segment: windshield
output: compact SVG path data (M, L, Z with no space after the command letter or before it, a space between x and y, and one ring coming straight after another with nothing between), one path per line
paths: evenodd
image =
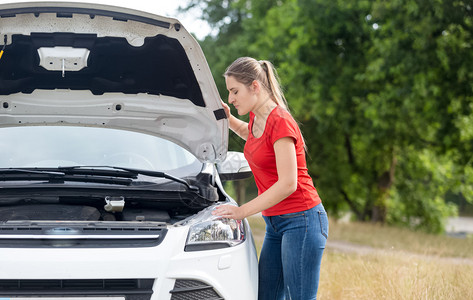
M191 153L179 146L167 140L157 137L130 131L103 128L60 126L26 126L24 127L0 128L0 168L46 167L83 166L113 166L167 172L181 175L186 174L197 174L203 166Z

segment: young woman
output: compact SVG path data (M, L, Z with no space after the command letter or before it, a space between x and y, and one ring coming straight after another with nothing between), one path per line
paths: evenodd
M247 57L242 57L232 63L224 74L229 95L228 102L236 108L239 115L250 114L249 124L231 115L229 106L224 103L231 130L245 140L244 153L253 173L258 190L258 197L239 207L226 205L216 208L213 213L221 217L239 219L261 212L266 223L266 233L259 261L259 300L275 300L284 299L303 300L316 299L322 255L328 234L328 219L320 198L308 173L305 156L305 145L299 127L289 112L275 70L269 61L260 61Z

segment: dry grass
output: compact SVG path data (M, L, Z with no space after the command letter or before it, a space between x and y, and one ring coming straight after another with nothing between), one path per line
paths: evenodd
M471 285L473 281L473 265L450 264L444 261L440 262L399 254L370 254L366 255L335 253L328 248L324 255L322 265L318 299L404 299L408 300L415 299L423 299L427 300L438 299L446 300L453 299L473 299L473 290Z
M377 225L356 223L342 224L331 222L329 241L342 241L365 246L369 251L356 252L356 246L341 252L328 246L323 257L318 298L324 300L351 299L423 299L427 300L436 299L448 300L455 299L473 299L473 243L472 239L457 239L444 236L437 236L414 232L403 229ZM264 234L264 221L259 217L253 217L249 219L259 254Z

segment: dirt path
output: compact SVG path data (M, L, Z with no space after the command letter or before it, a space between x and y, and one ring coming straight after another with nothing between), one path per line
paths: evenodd
M402 254L402 255L418 259L422 259L428 261L433 261L446 263L451 264L460 264L473 265L473 259L466 258L450 257L443 257L432 255L426 255L404 251L384 249L375 248L368 246L351 243L345 241L329 240L326 245L327 249L337 252L346 253L355 253L361 255L367 255L371 254L382 255L397 255Z

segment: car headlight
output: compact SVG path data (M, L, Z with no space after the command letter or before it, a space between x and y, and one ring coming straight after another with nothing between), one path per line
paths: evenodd
M221 218L211 215L211 210L205 210L201 216L199 221L191 225L189 231L185 247L185 251L196 251L216 249L230 247L237 245L243 242L246 238L244 224L241 220L236 220L225 218Z

